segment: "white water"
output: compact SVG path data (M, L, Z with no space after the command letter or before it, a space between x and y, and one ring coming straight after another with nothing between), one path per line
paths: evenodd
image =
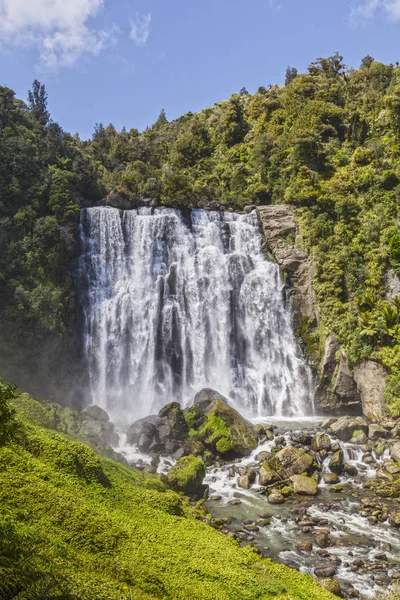
M112 208L92 208L82 211L81 220L82 255L80 262L80 291L84 317L84 349L87 362L91 399L118 419L133 419L153 413L170 401L178 401L185 406L191 403L195 394L204 387L211 387L228 396L239 409L249 416L300 416L312 413L312 388L311 373L299 352L293 331L290 311L286 304L278 266L264 258L256 213L241 215L193 210L188 223L179 211L172 209L142 209L122 212Z

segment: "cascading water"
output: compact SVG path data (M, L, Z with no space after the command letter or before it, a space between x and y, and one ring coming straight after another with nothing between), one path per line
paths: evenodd
M193 210L187 221L178 210L162 208L153 211L145 208L123 212L113 208L92 208L81 211L81 235L83 251L80 262L80 292L84 318L84 349L87 362L92 401L108 410L112 415L138 418L155 411L168 402L176 400L187 406L202 387L211 387L230 397L238 408L249 416L274 415L297 416L312 412L312 380L310 371L300 354L292 328L290 311L286 305L278 266L263 257L257 214L241 215Z

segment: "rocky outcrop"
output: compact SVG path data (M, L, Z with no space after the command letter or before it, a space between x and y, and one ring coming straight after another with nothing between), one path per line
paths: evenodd
M289 282L293 289L293 306L299 323L299 315L307 318L311 326L316 326L318 319L316 311L316 296L312 285L313 273L313 266L308 255L299 245L299 239L295 209L287 205L271 205L269 206L257 207L257 212L267 247L278 263L288 274Z
M132 203L127 199L123 197L113 190L112 189L105 199L105 205L122 210L129 210L133 208Z
M356 365L354 369L354 377L362 403L362 408L364 415L371 419L381 420L384 416L385 407L384 402L384 394L386 382L386 372L382 365L373 361L369 360Z
M400 296L400 279L393 269L389 269L385 277L385 287L386 297L389 301L399 296Z
M340 349L339 343L334 333L330 332L325 341L323 356L320 365L320 376L322 381L331 382L336 368L337 362L336 358L337 354Z

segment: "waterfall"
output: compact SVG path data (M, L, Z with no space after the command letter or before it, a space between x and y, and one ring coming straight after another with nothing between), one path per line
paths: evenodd
M165 208L122 211L112 208L89 208L81 212L80 300L84 319L83 343L88 372L91 400L118 418L133 419L153 413L168 402L177 401L184 405L190 404L196 392L205 387L212 387L230 398L233 404L247 416L301 416L312 412L312 377L296 343L278 266L264 257L256 212L247 215L193 210L187 220L179 210Z

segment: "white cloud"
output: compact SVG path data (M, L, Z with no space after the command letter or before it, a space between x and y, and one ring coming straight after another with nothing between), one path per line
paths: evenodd
M135 21L131 21L131 27L130 38L139 46L145 46L150 34L151 30L151 21L152 17L151 13L143 14L137 13Z
M378 11L382 10L386 12L389 17L394 20L400 19L400 0L364 0L363 3L353 8L350 13L350 19L357 23L360 20L365 20L372 19Z
M84 54L98 55L101 51L114 37L115 30L108 31L91 29L86 22L100 12L106 0L0 0L0 45L6 47L14 45L29 45L38 47L41 61L47 66L53 68L60 66L71 66Z

